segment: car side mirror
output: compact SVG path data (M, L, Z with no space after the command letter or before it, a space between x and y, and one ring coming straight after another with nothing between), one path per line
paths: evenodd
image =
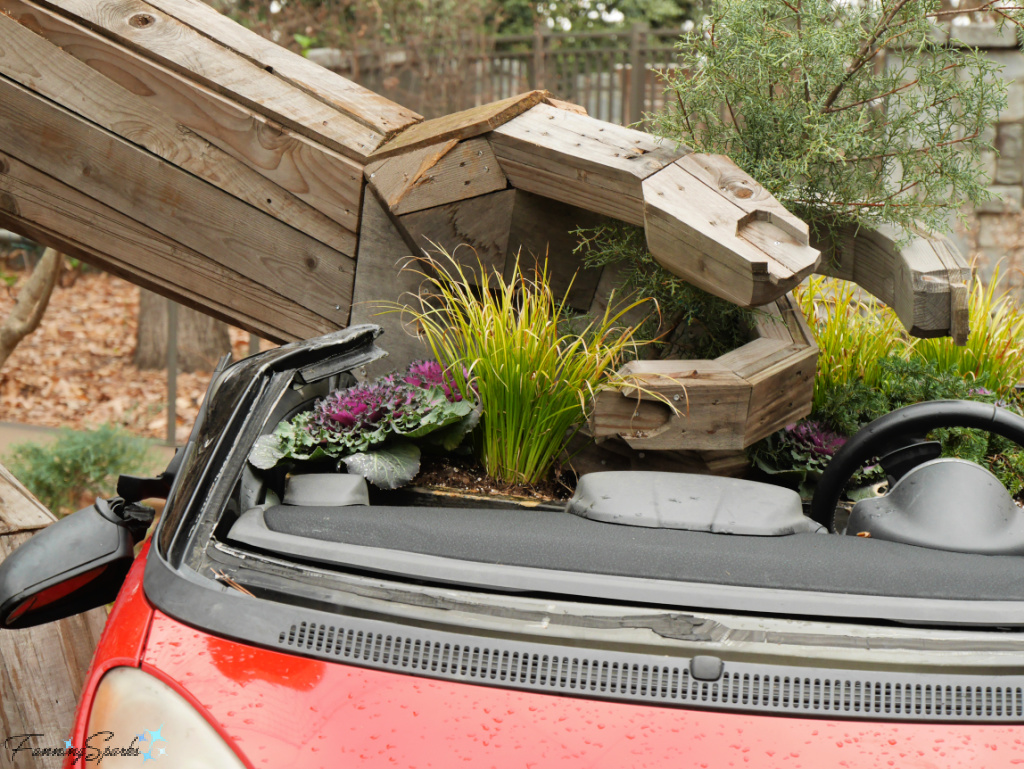
M0 628L24 628L62 619L114 601L134 560L134 546L144 535L153 518L153 510L137 505L126 505L122 498L110 500L100 499L93 505L69 515L37 533L0 564Z

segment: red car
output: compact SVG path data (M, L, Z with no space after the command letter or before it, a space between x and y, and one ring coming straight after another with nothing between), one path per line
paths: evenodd
M664 473L595 473L584 477L565 511L401 506L390 492L368 492L358 476L258 472L246 461L257 438L353 377L348 373L380 356L373 327L359 327L254 356L218 373L188 445L159 479L121 479L120 498L77 512L38 535L0 566L0 622L9 628L40 624L116 599L88 679L72 735L54 744L7 739L7 757L26 758L33 750L63 752L67 766L284 767L899 767L998 767L1024 764L1024 517L987 470L939 457L922 436L937 425L978 426L1024 442L1024 419L991 406L953 402L910 407L869 425L835 457L808 518L794 492L746 481ZM853 510L845 536L831 535L833 509L849 474L871 457L881 457L892 491ZM168 497L151 543L133 560L133 547L150 522L139 499Z

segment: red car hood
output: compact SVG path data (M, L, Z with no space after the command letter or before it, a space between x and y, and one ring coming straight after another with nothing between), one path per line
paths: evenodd
M776 767L818 769L825 767L998 767L1024 765L1024 729L1016 726L851 722L715 713L581 699L442 681L319 661L244 645L196 631L156 611L143 657L143 669L167 681L191 700L252 767L331 768L354 766L369 767L608 767Z

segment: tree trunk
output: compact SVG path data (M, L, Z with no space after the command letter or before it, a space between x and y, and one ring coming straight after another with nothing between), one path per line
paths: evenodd
M232 350L227 324L190 308L180 307L178 314L178 357L179 369L184 372L201 371L212 371L221 357ZM167 299L147 290L141 290L140 295L136 346L133 362L140 369L166 369L167 353Z
M0 327L0 368L19 343L28 335L37 329L41 321L59 274L63 259L62 255L51 248L47 248L28 280L20 290L14 309Z

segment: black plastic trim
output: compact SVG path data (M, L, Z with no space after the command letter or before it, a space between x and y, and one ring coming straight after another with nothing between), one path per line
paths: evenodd
M725 661L720 679L704 682L691 676L690 658L531 642L425 628L286 605L250 596L187 573L174 571L155 551L150 550L143 587L149 600L171 617L211 633L266 648L349 665L451 681L577 697L704 710L860 720L978 723L1024 723L1024 676L956 675L830 669Z

